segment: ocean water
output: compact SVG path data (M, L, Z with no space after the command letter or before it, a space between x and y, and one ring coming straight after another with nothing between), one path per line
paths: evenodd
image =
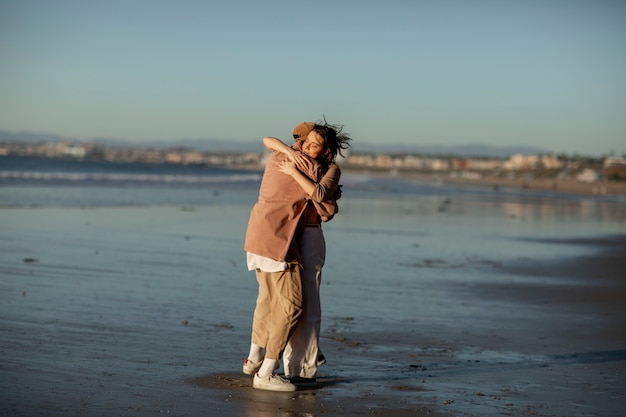
M594 246L568 243L626 235L626 203L607 198L476 187L442 185L436 182L416 182L401 178L347 172L342 175L343 196L339 201L340 213L324 227L328 249L327 270L342 271L349 260L350 279L335 278L332 272L327 275L327 284L336 281L348 292L355 281L362 281L364 288L422 287L430 278L442 282L476 282L503 279L497 274L487 273L504 265L571 259L593 253ZM153 275L150 265L161 264L160 273L175 275L181 267L179 262L164 263L162 257L170 251L182 259L189 257L193 268L203 268L207 253L219 252L217 259L238 265L240 273L246 274L242 247L249 211L256 200L262 172L187 166L2 157L0 161L0 229L7 244L20 241L24 236L45 234L54 247L32 241L33 245L58 252L53 258L69 255L68 264L77 256L64 250L64 238L79 242L97 251L97 242L104 238L103 247L112 248L127 262L146 266L140 275ZM100 267L105 269L112 260L97 255L86 268L104 261ZM173 237L183 239L181 246L171 246ZM39 258L36 251L22 256ZM204 246L189 246L189 242L202 242ZM508 275L508 281L522 278Z
M246 192L258 188L261 177L261 171L233 170L195 166L182 166L166 164L132 163L118 163L95 161L65 160L38 158L0 157L0 207L104 207L170 205L196 205L212 204L219 195L221 201L232 198L234 202L247 198Z
M342 175L343 197L339 202L340 212L326 227L329 231L338 230L354 235L361 245L372 244L374 252L389 245L381 243L389 239L407 240L407 245L419 246L410 242L428 237L433 249L455 254L471 251L476 242L484 238L495 254L513 244L502 245L500 240L543 239L571 239L588 236L622 234L626 233L626 201L618 197L581 196L505 188L497 190L488 187L443 185L436 182L417 182L399 177L347 172ZM229 214L241 213L237 224L246 224L248 211L255 202L262 175L260 170L235 170L197 166L137 163L119 163L73 160L56 160L40 158L0 157L0 208L93 208L172 207L193 210L207 206L233 207ZM433 252L430 264L438 262ZM0 211L0 227L4 219ZM538 248L537 255L545 254Z
M484 273L484 268L528 260L538 261L586 255L591 250L589 245L574 245L567 242L626 234L626 202L609 197L581 196L523 190L444 185L436 182L418 182L396 177L347 172L342 175L343 197L339 201L340 213L324 227L329 247L328 264L333 265L348 257L366 277L377 276L371 272L380 269L380 282L386 282L388 276L399 282L411 282L416 268L427 274L435 270L440 279L484 280L493 277ZM113 223L103 233L118 230L119 245L123 247L136 238L127 235L126 230L137 230L140 236L169 237L185 226L177 223L188 218L197 220L185 236L203 234L204 238L232 242L232 262L242 262L241 247L249 212L256 199L262 171L220 169L207 167L136 163L118 163L34 158L0 157L0 226L8 237L11 230L18 234L31 226L27 223L21 224L16 209L54 209L60 219L47 225L45 215L37 230L57 230L64 213L74 213L78 210L91 210L79 216L89 225L101 218ZM142 219L161 216L166 209L179 215L147 223ZM80 232L80 228L68 225L65 229ZM71 222L76 213L66 219ZM163 208L156 212L148 209Z
M340 212L329 225L363 233L370 233L382 240L385 233L428 235L437 236L449 244L457 242L465 236L469 238L489 234L493 236L563 238L590 235L623 234L626 215L626 202L623 197L581 196L505 188L497 190L488 187L443 185L435 181L425 182L412 181L396 176L384 176L347 172L342 175L343 197L340 201ZM234 205L249 208L255 203L262 175L262 170L236 170L197 166L137 163L119 163L22 157L0 157L0 208L83 208L172 206L188 208L217 205Z

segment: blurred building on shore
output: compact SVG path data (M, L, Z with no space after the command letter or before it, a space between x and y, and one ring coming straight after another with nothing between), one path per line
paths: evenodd
M550 155L512 155L507 158L484 158L453 156L439 156L400 154L351 154L341 160L341 165L347 169L386 171L394 172L447 173L454 176L466 178L480 178L484 176L543 178L574 179L585 182L609 181L626 181L626 157L587 158ZM160 149L150 148L112 147L93 144L85 144L58 142L50 143L0 143L0 156L31 156L49 158L63 158L101 160L115 162L131 162L218 166L232 168L262 169L265 159L265 152L211 152L177 148Z

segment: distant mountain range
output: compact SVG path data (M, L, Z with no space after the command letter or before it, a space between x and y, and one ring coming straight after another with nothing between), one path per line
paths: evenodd
M44 133L22 132L16 132L0 130L0 142L16 143L69 142L78 144L83 143L97 144L109 147L132 148L182 148L206 152L259 152L263 150L262 144L257 140L229 140L210 138L204 139L200 138L165 140L143 140L139 142L122 139L98 138L90 140L82 140ZM494 157L503 158L516 154L535 155L552 153L544 148L525 146L497 146L479 143L456 145L417 144L379 144L355 141L352 145L351 153L398 154L413 154L439 156Z

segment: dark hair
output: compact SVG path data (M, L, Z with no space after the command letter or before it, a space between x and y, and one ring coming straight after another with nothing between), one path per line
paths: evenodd
M349 142L352 140L348 135L349 134L343 132L343 125L337 125L329 124L324 117L323 122L317 121L312 130L319 134L324 140L325 147L330 151L329 155L325 158L325 163L329 164L334 162L337 155L344 156L342 151L348 149L350 146Z

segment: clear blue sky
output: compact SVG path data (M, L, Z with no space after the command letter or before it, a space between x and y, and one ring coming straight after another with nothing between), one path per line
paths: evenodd
M256 1L68 0L0 0L0 129L52 133L79 139L122 138L134 141L183 138L210 138L249 140L272 134L286 139L296 122L326 118L330 122L343 124L355 141L376 143L532 145L560 153L593 155L626 153L626 2L598 0L442 1L379 0Z

